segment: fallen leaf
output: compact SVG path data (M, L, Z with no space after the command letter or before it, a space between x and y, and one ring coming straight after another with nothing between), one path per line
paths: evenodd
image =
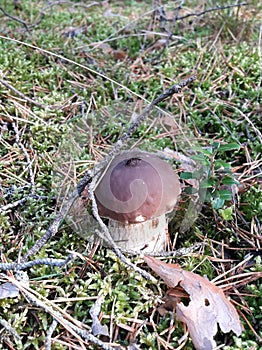
M157 310L161 316L163 316L167 314L168 312L173 311L171 312L175 311L175 309L178 303L181 302L181 298L189 298L188 294L179 286L176 286L178 287L168 289L168 290L163 298L163 301L164 303L160 305L157 309Z
M207 279L194 273L184 270L177 264L167 264L147 255L144 259L148 266L161 277L170 288L175 288L178 284L190 295L190 301L187 307L181 302L177 303L176 308L176 313L177 319L187 324L188 330L195 347L198 350L211 350L217 345L213 337L217 333L218 323L222 332L226 333L232 330L238 337L242 331L242 326L237 311L225 296L222 290L213 284Z
M115 60L121 60L123 61L127 56L126 52L120 49L113 49L108 43L101 41L103 42L96 42L89 44L95 49L103 50L102 51L103 53L112 55Z
M0 285L0 299L10 298L14 298L18 296L19 296L19 288L18 288L13 284L9 282L7 282Z
M95 49L99 49L103 51L103 53L108 54L112 52L113 50L110 45L102 41L100 42L95 42L90 44L90 46L94 47Z
M119 49L118 50L114 50L113 49L112 54L114 58L114 59L123 61L127 56L127 55L123 50Z

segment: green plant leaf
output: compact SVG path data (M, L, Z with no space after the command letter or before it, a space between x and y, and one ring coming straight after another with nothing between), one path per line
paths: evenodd
M240 149L240 145L236 143L230 143L221 145L220 144L219 151L222 152L234 150L238 150Z
M212 147L204 148L198 147L194 147L194 149L200 153L204 154L202 155L208 156L208 157L212 155L213 153Z
M192 159L198 162L200 162L204 164L205 165L210 166L210 162L207 158L202 155L195 155L191 157Z
M219 197L224 200L229 201L232 199L232 195L231 191L227 190L219 190Z
M200 188L211 188L215 186L216 186L217 182L217 179L209 178L210 179L205 179L200 182Z
M224 179L223 177L222 184L229 185L238 184L236 185L240 184L240 182L231 177L225 177Z
M219 197L215 197L217 198L212 198L211 200L211 204L213 208L217 210L217 209L221 209L223 206L225 201L221 198Z
M194 194L198 192L198 189L192 187L188 187L184 189L186 190L184 192L188 194Z
M215 169L217 170L223 168L229 170L231 169L231 165L227 162L220 160L216 160L215 163Z
M228 221L233 219L233 214L232 216L233 212L232 207L227 207L229 208L221 209L220 208L219 212L224 220Z
M210 145L215 149L221 148L220 147L221 144L218 142L214 142Z
M188 179L193 179L193 173L191 172L184 172L180 174L180 178L183 179L187 180Z

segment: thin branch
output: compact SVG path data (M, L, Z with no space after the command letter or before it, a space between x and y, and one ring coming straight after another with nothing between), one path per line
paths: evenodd
M243 3L226 5L222 6L215 6L217 7L207 9L197 13L189 13L185 15L176 17L176 20L182 20L191 17L199 17L205 14L212 12L223 10L236 7L246 6L250 5L250 3L244 2ZM166 21L173 21L173 19L165 18Z
M40 200L47 199L48 197L49 196L44 196L33 193L34 194L30 194L16 201L5 205L1 207L0 208L0 213L2 212L9 211L7 210L12 209L20 205L21 205L27 201L31 198L37 199Z
M0 270L6 271L9 270L18 271L27 269L37 265L43 265L55 267L61 267L67 265L73 258L73 254L71 254L65 259L56 259L48 258L38 259L31 261L23 263L0 263Z
M55 320L69 331L73 335L80 340L80 338L87 342L90 342L99 346L105 350L114 350L112 347L105 344L86 330L80 328L73 323L74 319L71 318L72 322L65 319L61 312L54 310L52 306L48 305L49 301L45 299L44 302L37 297L27 288L22 284L13 278L8 278L9 282L13 283L25 296L29 301L31 303L35 305L43 310L47 313L51 315ZM39 294L37 295L42 298ZM80 322L77 323L81 324Z
M10 209L14 208L24 203L31 197L32 197L30 194L29 196L23 197L23 198L16 201L3 206L0 208L0 212L4 212L9 210Z
M178 249L174 251L165 251L158 253L147 253L148 256L159 257L179 257L191 254L196 251L203 247L206 244L202 242L201 243L197 243L191 246L186 248L186 247Z
M165 100L174 94L181 92L182 88L188 85L196 79L196 75L193 75L183 80L178 84L173 85L171 88L165 91L149 104L135 120L128 129L123 135L115 144L113 148L103 160L93 169L93 173L92 178L103 169L112 159L116 155L137 129L143 122L147 117L153 108L157 106L161 102Z
M26 96L10 84L4 80L2 79L0 79L0 84L4 85L6 87L10 90L14 92L14 93L28 102L41 108L47 108L44 105Z
M36 242L32 248L28 250L26 254L21 258L21 262L26 262L29 258L31 256L37 253L46 243L49 239L57 233L60 226L64 220L71 207L76 199L78 198L79 194L78 189L74 190L71 196L64 206L63 206L58 214L44 235L39 239Z
M32 167L32 162L28 153L26 149L20 139L20 136L19 131L15 123L13 121L12 126L15 132L15 136L16 142L17 144L24 154L24 156L25 156L28 169L29 178L31 187L31 195L34 195L35 191L35 186L34 175Z
M21 341L21 339L19 335L13 327L5 320L1 318L0 319L0 325L4 327L7 331L17 339Z
M19 18L11 15L5 11L1 6L0 8L0 12L1 10L3 14L9 18L13 20L22 24L25 28L28 33L30 33L29 28L27 23Z
M53 106L45 105L28 97L22 93L14 87L9 83L2 79L0 79L0 84L1 84L7 88L12 91L17 95L25 100L31 104L41 108L44 109L48 108L51 109L59 109L62 107L58 106Z
M48 330L46 336L45 350L51 350L52 340L51 338L58 324L57 320L55 319L53 319L53 321Z

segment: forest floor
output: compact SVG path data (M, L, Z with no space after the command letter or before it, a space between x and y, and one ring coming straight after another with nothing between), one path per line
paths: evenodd
M195 349L185 324L176 318L173 308L180 302L179 289L174 291L171 310L165 305L167 286L145 263L141 254L131 255L114 247L103 247L101 237L104 228L93 218L97 213L90 200L87 188L74 192L79 182L97 169L106 155L118 152L115 145L150 102L174 85L185 81L185 86L152 108L140 124L135 124L131 137L123 142L122 150L137 148L157 154L170 163L180 177L182 192L174 213L169 216L168 239L165 253L160 254L161 261L177 263L184 269L206 277L222 290L238 311L243 327L242 335L219 331L216 337L217 349L234 350L262 349L262 285L258 282L262 272L261 255L262 195L262 87L262 5L257 1L239 3L231 1L91 1L3 0L0 9L0 273L0 349ZM23 263L21 271L16 263Z

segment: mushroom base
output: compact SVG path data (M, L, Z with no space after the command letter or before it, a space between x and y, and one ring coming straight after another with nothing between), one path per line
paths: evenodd
M159 252L165 249L166 235L166 230L167 224L165 214L163 215L141 223L131 224L124 224L120 222L110 219L109 222L109 230L111 234L113 239L119 247L125 250L139 251L147 253L152 252Z

